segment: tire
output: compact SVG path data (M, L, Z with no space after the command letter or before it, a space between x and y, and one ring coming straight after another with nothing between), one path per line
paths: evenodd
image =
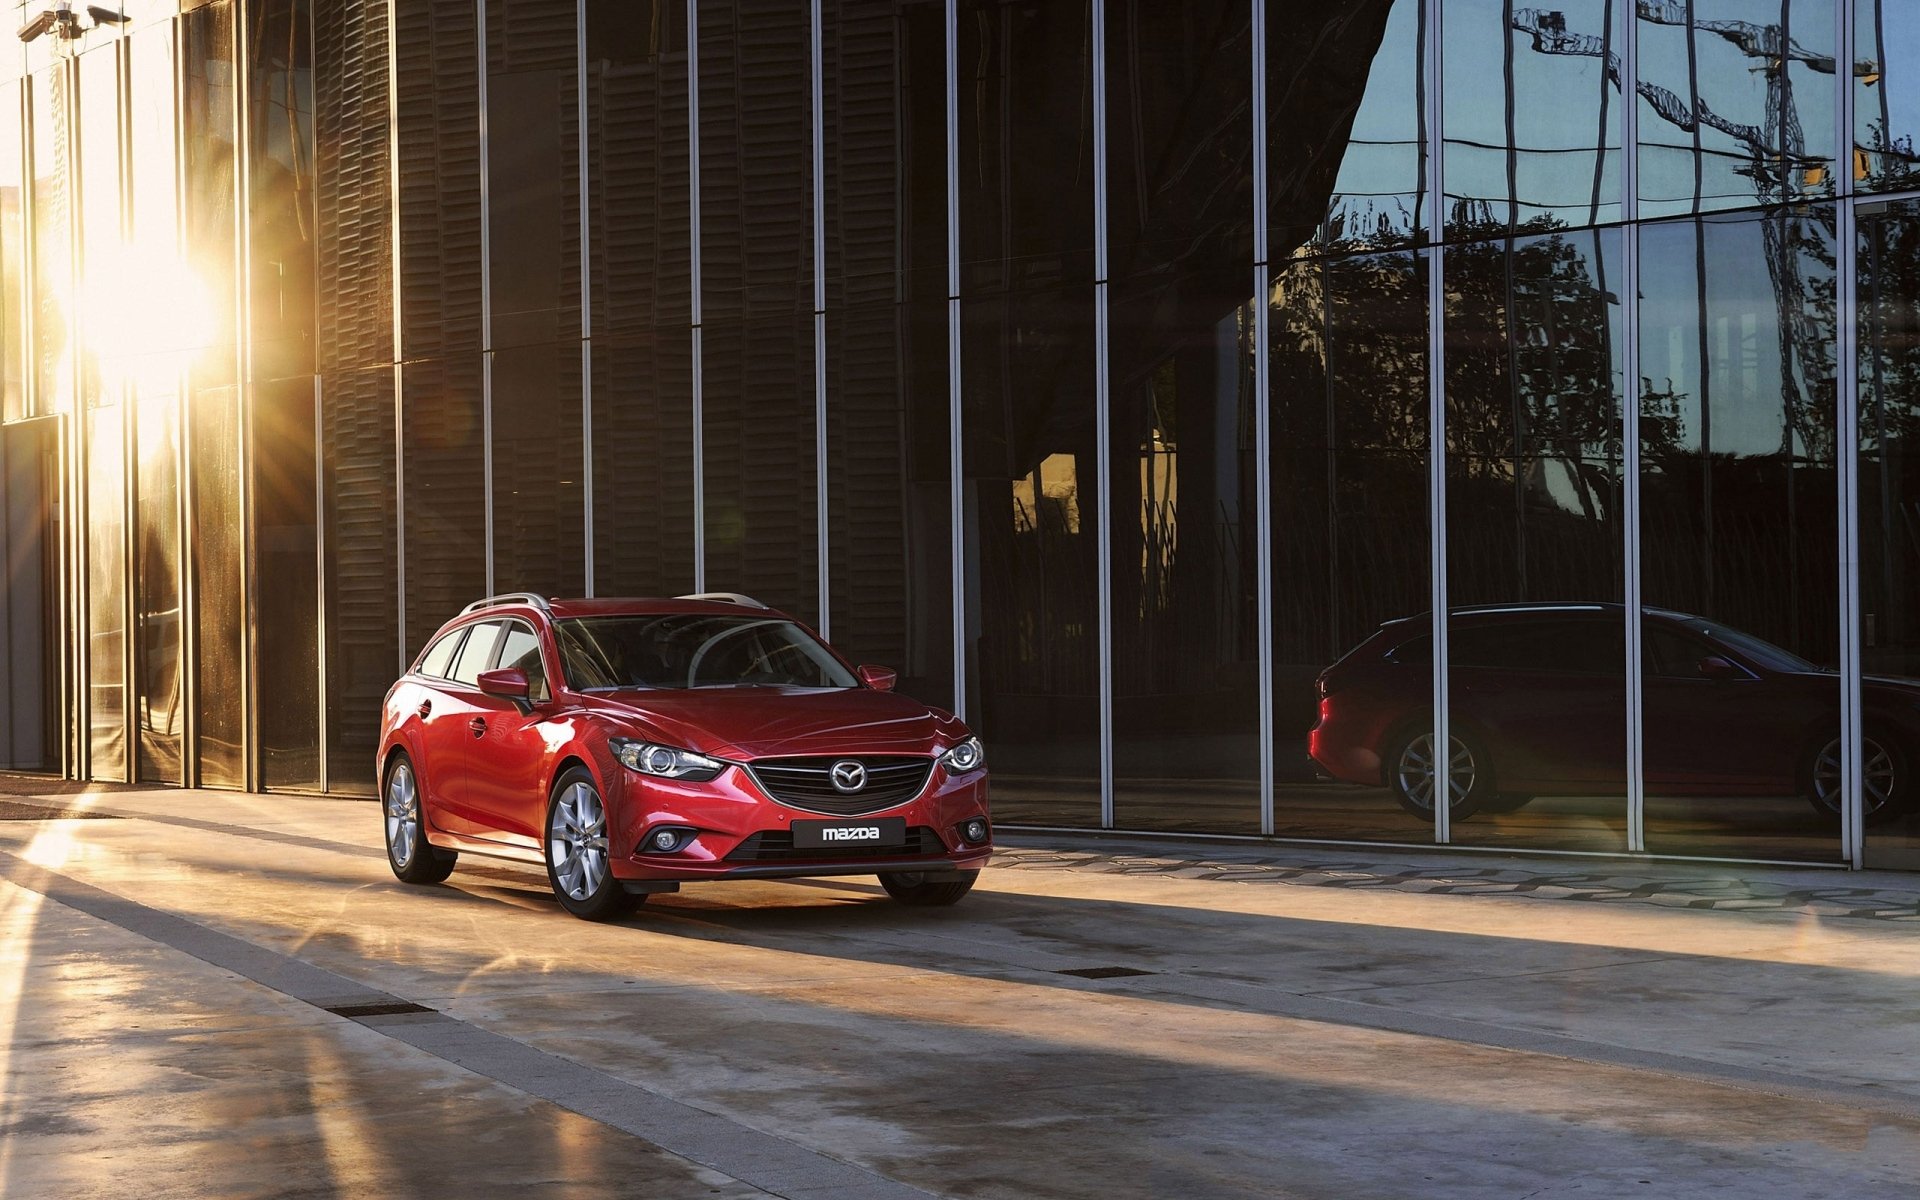
M904 905L919 907L949 906L955 904L971 890L978 877L978 871L965 872L962 879L955 881L928 881L923 871L885 873L878 876L883 887L894 900Z
M1404 732L1392 741L1383 765L1386 781L1396 800L1408 812L1430 822L1433 818L1432 789L1435 774L1431 763L1433 738L1431 729L1415 728ZM1449 810L1451 820L1466 820L1496 794L1491 762L1482 744L1472 735L1461 732L1450 732L1454 794Z
M409 757L403 752L396 755L389 766L382 791L383 826L389 864L396 878L406 883L424 885L443 882L454 869L458 853L433 847L425 838L418 776Z
M1865 823L1869 826L1882 825L1900 816L1910 807L1909 758L1901 744L1878 729L1863 732L1861 767ZM1801 790L1817 813L1834 824L1840 820L1840 738L1836 735L1811 746L1802 764L1800 775Z
M589 771L576 766L563 773L553 784L545 823L544 854L550 885L559 904L571 914L586 920L612 920L632 910L635 901L610 871L605 804Z

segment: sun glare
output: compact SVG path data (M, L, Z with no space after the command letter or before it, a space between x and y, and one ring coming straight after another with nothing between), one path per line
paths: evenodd
M80 340L88 356L107 377L118 382L171 384L198 351L211 343L213 324L210 293L192 267L177 254L136 245L120 245L88 265L78 317Z

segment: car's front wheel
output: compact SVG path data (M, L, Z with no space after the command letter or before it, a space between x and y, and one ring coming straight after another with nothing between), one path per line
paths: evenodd
M977 871L963 873L960 879L929 880L925 871L905 871L880 874L879 878L883 887L894 900L909 906L948 906L956 903L970 891L979 875Z
M546 824L546 862L551 886L560 904L573 915L590 920L609 920L626 913L641 897L630 896L610 872L607 816L604 803L589 771L577 766L563 773L553 786Z
M383 793L383 808L385 839L390 867L399 880L414 884L430 884L444 881L455 867L457 853L434 847L425 839L419 780L410 758L401 752L390 763Z

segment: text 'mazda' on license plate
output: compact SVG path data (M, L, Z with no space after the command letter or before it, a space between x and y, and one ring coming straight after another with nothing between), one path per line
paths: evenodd
M791 827L794 847L798 849L826 849L851 847L870 848L897 848L906 845L906 820L902 817L837 821L819 820L794 820Z

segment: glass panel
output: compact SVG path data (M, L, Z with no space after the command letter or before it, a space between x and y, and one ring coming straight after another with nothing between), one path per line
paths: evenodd
M934 0L823 0L823 97L828 289L827 346L830 612L835 644L854 661L895 667L901 691L931 704L953 704L952 528L946 280L945 57L944 8Z
M127 780L125 634L125 511L124 410L118 405L93 408L87 412L87 563L88 659L91 759L90 778L109 780Z
M482 349L482 300L479 76L477 61L477 17L473 4L399 4L395 6L400 177L398 181L402 331L406 358L464 354Z
M1259 751L1255 602L1252 316L1247 280L1251 258L1248 81L1250 11L1245 0L1210 0L1194 6L1136 6L1110 13L1107 32L1111 158L1111 467L1115 821L1122 828L1165 826L1225 832L1257 832Z
M390 180L388 176L387 5L379 0L314 0L315 71L314 114L317 195L319 363L323 375L391 362L394 358Z
M489 273L493 347L513 346L575 338L580 335L580 228L577 34L575 0L486 0L488 137Z
M129 44L131 244L107 273L109 289L127 298L90 308L96 319L111 313L110 331L135 398L137 496L135 541L139 778L178 784L184 780L183 734L179 448L181 372L204 334L204 291L180 257L175 147L178 127L174 96L176 67L171 24L142 29ZM166 305L144 304L139 297L154 286L164 286L169 297Z
M249 37L250 168L249 229L252 276L251 351L254 377L268 380L311 375L315 369L315 145L311 0L252 0Z
M1835 0L1692 0L1688 3L1637 3L1640 89L1639 124L1640 215L1651 217L1833 195L1834 71Z
M28 415L26 379L30 352L26 342L26 232L24 226L23 130L21 121L22 83L15 81L0 85L0 420L16 420Z
M267 787L318 789L321 783L319 732L319 629L315 479L315 389L312 377L257 382L253 391L253 516L255 545L254 610L257 616L260 709L258 717L263 782Z
M530 590L549 595L579 595L584 589L584 503L579 342L558 345L526 346L495 352L493 368L492 432L495 589L499 591ZM632 486L631 479L618 477L623 486Z
M69 67L62 63L40 73L31 79L34 272L33 305L34 381L37 412L65 412L72 403L73 379L68 327L73 303L73 267L72 226L73 179L68 146Z
M1833 209L1814 207L1642 227L1641 418L1645 672L1644 742L1648 849L1657 852L1832 860L1839 852L1836 821L1809 804L1817 764L1839 730L1838 660L1834 432Z
M322 470L324 474L325 588L329 788L335 791L372 791L381 701L400 668L395 496L394 368L387 366L330 375L322 379Z
M1447 251L1447 424L1450 732L1455 759L1453 841L1468 844L1520 844L1603 851L1625 851L1626 710L1620 473L1619 312L1609 281L1619 275L1618 234L1609 230L1460 245ZM1414 799L1424 772L1396 745L1387 752L1389 782L1397 797Z
M603 595L674 595L685 591L693 576L693 459L690 338L686 326L663 328L655 338L618 344L596 337L591 344L593 383L594 551L596 593Z
M0 767L24 771L57 771L61 765L61 743L67 723L61 710L62 692L59 675L62 644L59 593L61 531L58 525L60 485L60 445L57 424L51 419L0 426L0 564L4 564L4 587L0 587L0 661L4 662L5 691L0 691Z
M712 588L744 591L810 622L818 619L816 404L813 304L810 40L808 8L775 0L722 0L700 5L701 249L703 310L704 524L707 583Z
M1373 0L1359 5L1268 5L1267 90L1271 204L1269 233L1272 259L1283 259L1304 246L1319 250L1368 250L1423 240L1425 92L1424 23L1421 0Z
M1510 0L1447 0L1443 24L1445 167L1449 237L1484 235L1509 229L1533 231L1619 219L1619 166L1618 19L1627 6L1614 0L1562 0L1551 9L1515 8Z
M401 369L405 472L402 505L406 543L406 647L410 653L462 607L486 593L486 504L481 357L473 355L451 360L435 359L406 362Z
M1409 715L1431 707L1431 641L1421 615L1430 610L1430 525L1427 499L1428 313L1425 253L1401 252L1295 262L1276 278L1271 298L1272 457L1276 830L1283 835L1421 841L1431 837L1430 823L1398 805L1382 781L1383 740ZM1371 642L1387 622L1400 622L1392 636ZM1356 685L1368 675L1378 676L1375 688Z
M1920 131L1920 61L1912 51L1920 42L1920 9L1905 0L1852 0L1855 25L1854 110L1854 170L1856 186L1866 191L1897 191L1920 187L1920 155L1916 154L1914 138Z
M81 249L84 283L80 309L89 317L75 331L83 355L81 378L88 405L114 403L120 399L119 342L131 323L113 311L117 306L108 298L136 284L124 277L125 247L122 235L121 168L116 44L83 54L78 61L80 88ZM97 323L96 314L107 318Z
M1913 536L1920 509L1920 315L1920 202L1904 201L1888 206L1859 206L1858 253L1860 424L1858 428L1861 627L1868 764L1867 866L1920 869L1920 819L1911 772L1920 765L1920 739L1908 697L1920 676L1920 541Z

